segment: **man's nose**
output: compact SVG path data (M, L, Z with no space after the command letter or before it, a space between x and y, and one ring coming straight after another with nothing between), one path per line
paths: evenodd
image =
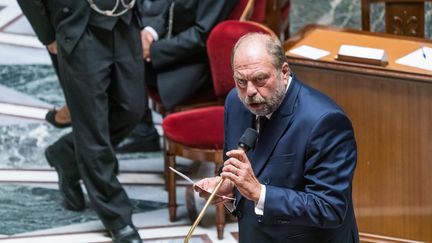
M251 97L256 95L257 91L257 90L254 84L253 83L253 82L248 81L247 84L247 95Z

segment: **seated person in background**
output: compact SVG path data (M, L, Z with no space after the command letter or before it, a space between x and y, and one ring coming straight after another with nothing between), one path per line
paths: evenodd
M183 101L192 96L202 88L208 85L212 85L210 69L206 49L206 41L209 34L213 27L218 23L226 19L238 2L237 0L144 0L143 7L143 25L146 26L141 33L146 64L145 70L146 74L145 81L147 85L156 87L161 98L163 104L166 109L170 110Z
M239 227L239 240L244 243L253 242L267 243L276 242L298 242L307 243L326 242L339 243L360 242L352 203L352 183L357 157L357 151L353 128L350 121L342 109L328 97L301 82L290 72L281 43L273 36L255 33L241 38L233 48L232 63L236 88L228 95L225 106L224 139L225 160L221 175L225 180L217 193L222 196L235 197L235 203L228 204L238 219ZM237 147L240 136L259 117L260 122L258 139L254 149L246 153ZM198 188L212 192L221 177L205 178L197 183L195 188L203 198L209 196Z

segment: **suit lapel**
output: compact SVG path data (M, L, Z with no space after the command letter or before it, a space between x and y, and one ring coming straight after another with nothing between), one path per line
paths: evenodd
M280 137L284 132L289 125L292 116L288 116L282 117L278 116L276 117L272 116L270 120L268 121L266 126L264 130L260 133L257 144L255 150L251 159L252 166L255 176L258 177L262 170L265 166L270 156Z
M294 112L294 105L297 98L298 93L300 86L298 82L294 76L293 76L289 89L283 101L278 110L276 110L268 121L266 125L261 132L259 136L258 142L254 152L254 155L251 161L255 176L258 177L265 166L274 149L280 138L285 132L286 129L290 126Z
M264 168L268 160L272 153L280 138L285 132L289 127L292 122L294 111L295 104L301 85L294 75L293 77L290 86L284 99L278 110L275 111L266 125L261 132L258 139L255 149L248 157L251 162L255 177L258 177ZM237 204L243 196L240 193L237 197Z

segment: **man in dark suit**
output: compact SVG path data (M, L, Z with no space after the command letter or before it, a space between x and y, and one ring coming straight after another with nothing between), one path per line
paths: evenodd
M57 1L33 1L17 0L23 12L28 19L39 40L47 47L54 68L59 79L63 78L59 74L59 70L57 56L57 44L55 31L56 31L54 14L56 10L55 3ZM143 152L156 151L160 150L159 137L153 123L150 110L146 109L147 111L139 125L120 143L116 144L115 151L120 153L125 152ZM63 106L59 109L53 109L48 111L46 115L45 120L52 125L58 128L66 128L71 126L71 119L69 109L67 106ZM34 5L42 11L34 11ZM62 86L63 82L59 82ZM43 4L42 8L39 7Z
M214 26L221 21L226 19L238 1L232 0L145 0L143 4L143 24L146 26L142 33L144 56L146 60L146 83L157 88L163 104L166 109L170 110L183 101L197 93L202 88L206 86L212 85L211 76L206 49L206 42L208 35Z
M157 88L166 109L170 110L203 89L212 85L210 69L206 49L206 40L212 28L218 23L226 19L239 0L220 0L216 1L210 0L143 0L141 9L142 23L146 26L142 32L143 47L146 60L145 73L145 83ZM116 151L121 152L153 151L160 149L157 140L156 131L153 126L150 110L147 110L140 124L131 132L127 138L116 147ZM63 107L59 110L62 114L68 109Z
M143 68L144 64L140 33L141 28L139 4L134 1L105 0L93 1L47 0L21 1L21 7L32 13L27 15L31 22L43 24L48 28L51 21L52 27L47 32L50 40L56 40L58 45L58 57L61 80L72 119L73 132L64 136L46 149L45 153L48 161L57 171L59 178L59 186L64 198L66 208L79 211L85 208L84 196L79 183L82 178L94 208L114 242L141 242L140 237L131 220L133 207L125 191L116 176L118 163L114 153L113 147L122 141L139 122L147 106L145 88L142 81L144 77Z
M236 197L235 204L230 204L225 200L225 204L232 207L234 215L238 217L240 242L300 242L305 243L328 242L340 243L360 242L352 202L352 181L356 164L356 144L353 129L350 121L342 110L328 97L304 84L291 74L280 42L275 38L261 34L251 34L241 38L234 48L232 62L236 87L227 97L225 108L225 144L226 160L220 176L226 179L217 195ZM238 141L245 129L252 126L257 117L259 117L259 134L255 148L247 153L237 148ZM201 179L196 185L207 190L213 189L221 177ZM196 188L204 198L209 195Z

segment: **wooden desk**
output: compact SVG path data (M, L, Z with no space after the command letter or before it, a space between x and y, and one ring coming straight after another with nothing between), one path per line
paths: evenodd
M395 60L423 46L432 47L432 42L421 39L402 37L351 30L344 30L314 25L308 27L285 43L285 51L305 44L330 51L331 55L325 57L320 60L312 60L296 56L287 52L288 61L295 74L303 81L332 97L348 114L354 126L358 147L358 162L354 180L353 196L355 209L362 242L413 242L417 241L432 242L432 72L396 64ZM385 49L388 53L390 63L385 67L373 66L335 61L334 57L341 44L348 44Z

